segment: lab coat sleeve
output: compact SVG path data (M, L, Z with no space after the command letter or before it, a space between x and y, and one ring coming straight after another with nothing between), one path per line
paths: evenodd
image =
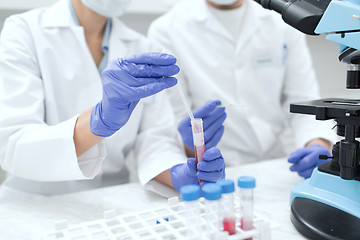
M182 59L179 59L175 53L179 51L174 45L175 41L171 38L176 34L172 34L172 28L171 26L173 22L172 12L169 13L159 18L152 23L149 28L148 33L148 37L154 45L166 50L169 53L174 55L177 59L177 64L180 68L180 72L176 76L183 92L191 108L192 108L192 99L189 95L187 80L185 74L181 71L182 67ZM176 126L183 118L187 117L187 112L185 108L177 88L177 86L166 90L170 100L175 116Z
M134 150L136 158L138 161L138 171L139 179L142 185L146 185L151 180L159 174L175 165L186 162L187 159L184 152L183 147L177 140L177 131L174 122L174 117L172 109L168 99L166 93L162 92L151 97L145 100L149 101L145 104L141 123L138 136L136 141Z
M1 167L12 174L22 178L38 181L60 181L93 178L98 172L101 162L105 156L105 148L102 142L96 145L85 153L78 159L75 150L73 137L77 116L71 117L67 120L51 126L46 123L45 116L45 93L31 32L25 20L15 15L7 19L4 25L0 40L0 80L2 87L0 102L0 159Z
M286 34L286 43L288 48L284 87L282 102L284 111L287 115L294 133L296 148L304 147L307 142L313 139L322 138L334 143L337 138L332 128L335 124L332 120L324 121L315 120L315 116L309 115L290 113L289 108L290 104L300 102L314 100L320 98L318 84L312 64L312 62L306 42L305 36L301 33L289 27L288 28Z

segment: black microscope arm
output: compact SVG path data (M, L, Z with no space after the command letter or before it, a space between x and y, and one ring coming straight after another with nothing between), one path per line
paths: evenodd
M273 10L281 14L284 21L291 26L306 34L311 35L316 35L315 30L324 12L328 6L331 0L319 0L321 1L313 0L295 0L291 1L281 0L254 0L267 9Z

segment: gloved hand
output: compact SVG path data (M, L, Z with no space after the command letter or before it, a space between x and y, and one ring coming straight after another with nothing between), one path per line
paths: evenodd
M205 184L209 182L216 182L217 180L225 178L225 163L223 158L219 149L215 147L205 151L203 155L204 160L200 161L196 166L196 158L189 158L187 163L179 164L174 166L170 168L170 172L173 185L176 190L179 191L181 187L190 184L195 184L199 185L199 179L203 180L202 184Z
M227 116L225 112L225 107L218 107L222 103L218 100L214 100L212 101L208 101L202 106L193 112L194 118L202 118L203 122L204 139L205 143L205 149L209 149L216 146L220 140L224 132L224 128L223 123ZM190 117L188 116L181 121L178 126L178 130L180 133L184 144L194 151L193 137Z
M288 160L289 163L293 163L293 164L290 168L291 171L296 171L301 176L305 178L309 178L311 176L313 169L317 167L319 165L328 161L330 160L319 159L319 155L323 155L332 156L332 155L327 148L321 145L312 145L307 147L303 148L297 150L291 154Z
M140 99L157 93L165 89L173 86L177 83L177 79L169 76L177 74L180 70L176 64L176 58L168 54L156 53L143 53L124 58L116 59L110 62L102 74L103 86L103 95L102 99L92 110L90 123L90 127L93 134L103 137L110 136L126 124L132 112Z

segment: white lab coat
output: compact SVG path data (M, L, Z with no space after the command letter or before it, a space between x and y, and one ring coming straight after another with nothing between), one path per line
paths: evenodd
M0 107L0 154L1 166L9 173L4 185L18 190L49 195L75 191L125 182L127 177L124 160L132 148L135 152L140 182L145 185L158 174L174 165L186 160L183 149L177 140L177 136L172 109L164 94L160 94L141 100L125 126L112 136L99 143L77 158L73 140L74 127L79 114L95 105L102 98L102 83L100 75L85 41L83 28L75 25L66 0L59 0L53 7L33 10L26 13L9 17L4 24L0 44L0 81L3 86ZM147 52L153 49L145 38L127 27L117 19L113 19L112 30L109 43L109 60L142 52ZM72 181L87 179L87 181Z
M279 137L289 122L295 134L295 142L297 147L303 147L309 140L320 137L333 141L337 138L331 130L332 122L315 122L315 117L289 113L289 104L301 101L313 100L319 98L318 88L309 53L303 34L286 25L277 14L264 9L255 2L246 0L248 5L239 39L235 39L212 14L205 0L186 0L179 3L166 14L153 22L148 33L149 38L175 55L181 68L180 82L192 103L192 108L196 109L210 99L220 99L226 108L228 116L224 124L225 132L218 146L221 150L228 165L257 161L280 156L284 153ZM179 121L186 113L176 92L171 89L173 105Z

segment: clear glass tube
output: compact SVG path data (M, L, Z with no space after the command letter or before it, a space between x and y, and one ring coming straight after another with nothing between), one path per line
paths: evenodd
M222 212L221 195L222 191L220 186L218 184L212 183L208 183L203 186L203 195L205 199L206 219L206 227L208 239L213 239L216 235L222 231L221 223L222 217Z
M240 188L240 193L241 213L241 220L240 225L243 230L249 230L253 229L253 200L254 202L253 188Z
M232 235L236 234L235 222L234 205L234 193L232 192L230 193L223 193L221 202L222 200L223 218L222 216L223 231L226 231L230 234L228 235Z
M240 176L238 179L239 195L240 199L241 211L240 225L241 229L245 230L246 231L253 229L253 209L254 195L254 191L253 191L256 185L256 181L254 177L250 176ZM246 240L252 240L252 238L253 237L245 239Z
M198 164L198 162L203 160L203 155L205 151L204 135L203 130L203 122L201 118L195 118L195 119L191 121L193 137L194 147L196 160Z
M221 224L221 215L222 217L221 211L222 207L220 199L218 200L206 200L205 206L206 210L206 218L208 234L215 231L217 233L221 231L222 231Z
M184 212L186 221L187 233L187 239L200 239L200 237L202 233L201 229L200 208L199 200L201 196L201 190L199 185L195 185L189 184L191 185L186 185L184 186L180 189L181 197L184 203Z

